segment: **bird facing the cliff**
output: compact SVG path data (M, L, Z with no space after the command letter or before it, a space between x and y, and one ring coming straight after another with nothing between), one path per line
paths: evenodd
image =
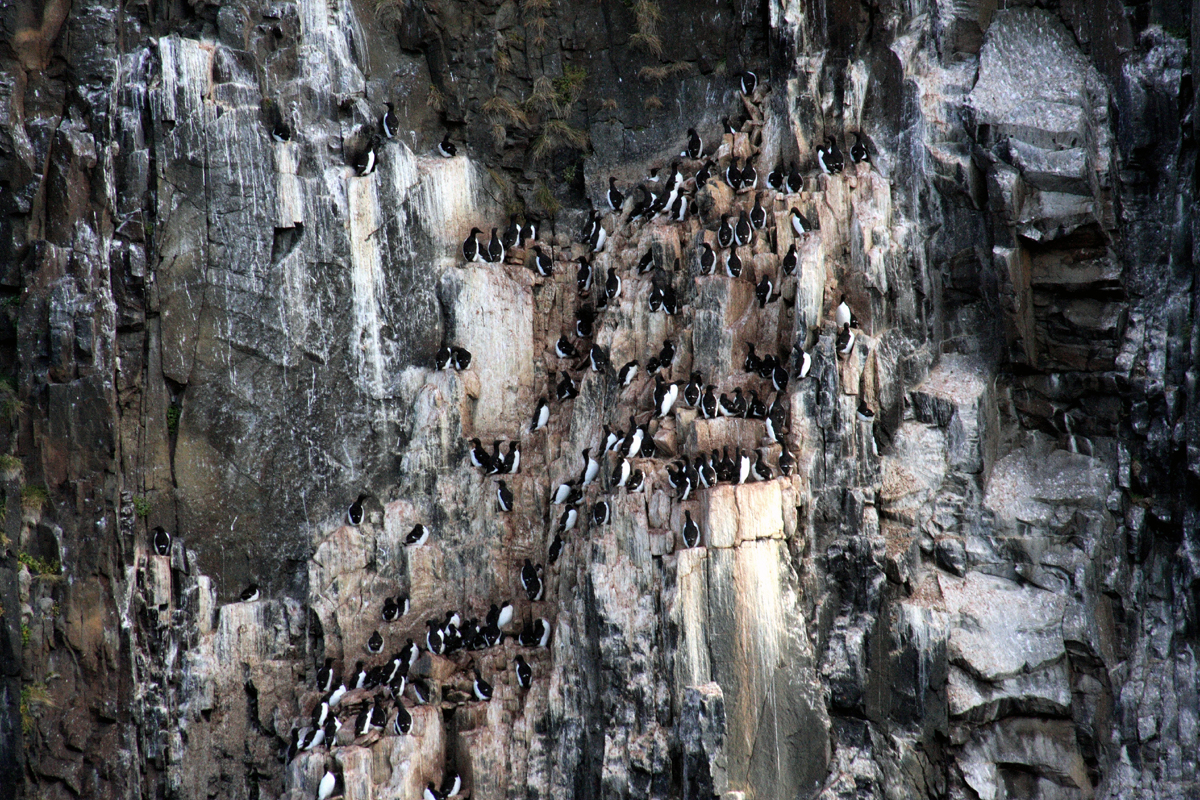
M755 198L755 204L751 211L749 219L751 226L757 230L762 230L766 224L766 211L761 202L762 193L756 193Z
M491 230L491 236L486 253L486 260L491 263L503 263L505 254L505 248L497 233L498 229L494 226Z
M850 150L851 159L854 164L868 162L869 164L869 154L864 142L862 140L860 132L856 131L852 133L855 141Z
M700 272L701 275L711 275L714 270L716 262L716 253L707 242L701 242L701 251L699 256Z
M541 565L534 565L530 559L526 558L520 574L520 580L528 598L532 603L541 600L544 592L544 583L542 579L543 571Z
M736 278L741 276L742 268L742 262L737 253L737 248L735 244L729 251L726 257L725 264L725 271L728 277Z
M792 162L786 181L786 187L789 193L794 194L800 193L803 189L803 178L794 162Z
M397 711L397 715L393 725L393 732L397 735L404 735L410 732L412 725L412 716L397 697L395 704Z
M750 244L753 233L753 228L745 211L742 210L739 215L739 219L734 226L734 241L736 245L741 246Z

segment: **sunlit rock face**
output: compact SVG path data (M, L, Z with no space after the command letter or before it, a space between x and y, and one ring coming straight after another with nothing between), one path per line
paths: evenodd
M312 798L335 767L347 798L417 798L456 771L472 798L1171 798L1195 796L1198 465L1193 100L1194 9L1113 3L860 5L799 2L314 2L150 7L91 2L12 5L0 67L0 345L5 526L0 544L0 797ZM647 366L669 341L676 353L659 377L777 406L773 421L704 414L681 399L662 417ZM426 653L429 621L485 621L490 606L512 601L513 619L495 648ZM678 162L692 214L631 221L638 183ZM327 657L347 687L332 740L286 758L325 697L315 678ZM670 484L683 458L765 463L770 475L686 490ZM539 223L536 242L509 247L505 263L465 262L461 246L472 227L502 235L512 218ZM402 698L353 685L357 670L387 664L410 640L421 647ZM766 222L739 251L742 275L727 276L717 230L759 200ZM557 486L579 479L590 457L599 463L553 565L549 554L566 507L550 503ZM641 491L615 486L624 458L603 443L642 424L654 452L629 454ZM487 477L467 457L473 437L488 453L520 443L520 472ZM610 268L624 280L586 338L574 335L578 308L599 305ZM695 186L696 162L680 155L689 126L699 130L714 179ZM745 368L751 346L789 371L785 390ZM755 190L735 192L722 176L750 158L759 172ZM609 238L599 254L579 240L590 203ZM843 298L855 316L854 346L844 353L834 312ZM767 173L793 165L802 185L781 193L767 187ZM846 168L827 175L816 155L835 136ZM434 369L441 346L470 351L465 369ZM378 701L387 724L357 736L360 715ZM542 568L540 594L522 587L525 560ZM604 200L611 176L628 198L615 214ZM554 261L550 277L532 269L533 243ZM701 274L702 242L718 250L715 274ZM385 102L396 110L392 137L379 138ZM651 303L668 287L680 302L674 314ZM550 403L546 427L529 429L539 399ZM384 602L400 596L408 613L385 621ZM592 287L577 285L578 258L591 260ZM150 545L156 525L173 535L162 555ZM580 355L559 359L554 345L565 333ZM633 359L641 370L623 387L615 373ZM516 657L530 665L532 685L517 685ZM399 703L412 721L406 734L392 729ZM597 372L587 362L593 343L610 363ZM359 175L357 159L374 145L374 169ZM498 507L500 479L515 498L511 512ZM871 161L848 158L857 132ZM564 372L579 396L555 397ZM458 155L436 150L448 132ZM346 512L363 495L360 523Z

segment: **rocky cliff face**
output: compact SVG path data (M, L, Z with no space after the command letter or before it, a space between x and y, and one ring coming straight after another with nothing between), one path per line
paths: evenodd
M938 3L421 1L130 5L52 2L7 5L0 61L0 332L4 513L0 585L0 797L312 797L331 757L342 767L347 798L417 797L449 767L475 797L1179 798L1197 795L1200 444L1192 50L1200 34L1197 9L1168 3ZM701 274L698 255L724 215L755 204L716 180L694 191L695 217L641 223L610 213L589 298L576 291L577 228L613 178L626 189L676 157L695 126L720 164L754 155L761 182L776 163L798 163L804 190L764 194L767 217L736 278ZM432 684L435 703L413 704L411 732L349 736L354 713L374 692L347 695L339 740L286 761L280 754L321 698L314 676L327 656L345 674L383 660L452 609L472 618L513 597L515 621L548 620L549 645L421 657L411 672ZM652 419L653 383L644 372L627 387L553 351L583 302L596 304L609 266L625 278L621 296L598 316L593 341L616 367L678 347L665 379L684 381L696 369L721 392L753 389L787 409L782 445L757 420L704 418L681 402L666 419ZM547 559L562 508L549 495L633 415L655 444L641 494L613 488L609 453L554 566ZM773 479L679 493L668 485L668 464L722 447L762 448ZM540 246L556 260L553 277L537 276L520 247L502 264L464 264L459 246L471 227L504 229L510 214L541 221ZM522 442L512 513L496 509L496 485L468 462L469 438ZM873 160L828 176L816 169L816 146L861 130ZM398 114L398 135L379 144L377 170L360 178L350 164L369 144L386 100ZM785 393L741 369L750 343L794 368ZM860 322L852 354L838 356L833 311L843 294ZM518 579L525 558L545 566L545 596L529 602ZM432 368L443 343L472 352L467 370ZM488 703L472 698L470 658L496 690ZM680 313L649 310L652 290L672 287ZM168 555L155 555L147 533L160 524L175 535ZM411 613L385 623L382 600L407 594ZM766 274L783 296L760 309L753 290ZM517 687L511 663L519 653L532 665L532 687ZM553 398L561 370L580 381L578 398ZM540 397L550 398L550 424L528 432ZM700 547L682 543L685 511L700 525ZM345 508L366 492L363 524L346 524ZM608 498L612 522L592 524L589 504ZM744 98L735 76L755 69L760 87ZM799 343L813 358L803 380L791 360ZM403 545L415 523L431 529L426 545ZM447 160L434 147L448 131L460 152ZM791 208L820 226L795 236ZM774 469L785 446L797 465L789 477ZM376 629L386 638L381 656L364 650ZM795 243L798 268L786 276L781 259ZM252 581L262 598L238 601Z

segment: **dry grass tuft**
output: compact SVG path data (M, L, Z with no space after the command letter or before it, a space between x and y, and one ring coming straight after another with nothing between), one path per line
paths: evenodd
M530 94L523 103L524 107L531 110L543 110L551 108L556 102L556 92L552 80L547 76L543 75L535 80Z
M491 119L495 123L505 122L527 128L529 120L525 112L514 103L506 98L496 95L483 104L482 109Z
M652 95L645 98L643 105L645 110L657 110L662 109L664 104L659 97Z
M561 205L553 195L546 183L543 182L538 185L534 195L534 201L543 209L543 213L546 218L551 218L555 216L561 208Z
M682 61L678 61L656 66L647 66L638 71L639 76L644 80L652 80L660 84L669 78L678 75L691 71L693 66L690 62Z
M586 149L589 143L589 138L587 132L572 127L566 121L559 119L553 119L546 123L541 134L534 142L531 152L535 160L541 160L560 147L570 147L582 150Z
M551 4L549 0L522 0L522 8L525 12L530 13L543 11L549 9Z
M619 107L617 100L611 97L604 100L601 105L601 111L617 111Z
M660 7L652 0L635 0L633 6L636 22L637 32L630 36L629 45L636 47L640 47L650 53L656 58L661 58L663 53L663 45L657 31L658 23L662 21L663 15Z
M439 90L437 86L430 84L428 90L426 102L427 106L437 112L441 112L445 110L446 106L446 96Z
M507 128L502 124L496 121L491 128L491 132L496 149L501 149L504 147L507 137Z

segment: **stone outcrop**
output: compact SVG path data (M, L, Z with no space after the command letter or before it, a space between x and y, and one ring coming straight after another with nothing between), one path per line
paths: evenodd
M1195 650L1200 432L1195 391L1197 329L1194 96L1195 4L872 4L629 2L346 2L155 6L19 1L6 10L0 70L0 465L5 497L0 570L0 797L312 797L331 757L343 768L347 798L414 797L452 768L474 797L1183 798L1198 793ZM282 753L322 697L313 680L322 661L379 663L452 609L474 619L512 598L515 632L538 617L549 622L549 644L421 656L410 672L434 688L429 705L405 698L413 729L352 737L353 716L376 692L350 691L337 741L287 761ZM592 259L596 286L582 299L574 279L586 202L601 210L610 175L625 190L678 157L687 127L698 128L719 175L732 157L755 157L768 222L741 254L743 277L699 274L700 242L715 244L719 219L755 203L718 180L694 188L695 215L680 223L603 214L609 245ZM616 368L677 345L665 378L778 394L742 367L750 343L789 368L783 443L771 442L761 420L703 417L681 402L666 419L651 419L653 383L643 372L629 387L553 351L583 302L595 304L610 266L625 280L591 337ZM724 448L762 451L773 478L679 494L666 482L669 463ZM520 246L501 264L462 263L460 244L472 226L503 231L512 214L533 221L556 274L541 278ZM603 428L627 430L631 414L655 443L641 494L612 488ZM469 466L469 438L521 442L513 512L497 511L495 481ZM548 502L554 486L578 477L584 447L602 462L556 564L547 563L562 507ZM833 176L816 169L816 146L859 131L872 157ZM399 117L397 138L380 141L376 171L360 177L350 165L370 145L386 100ZM854 352L838 355L833 310L844 294L858 321ZM801 192L765 191L767 172L795 161L805 178ZM545 566L545 596L528 601L518 578L525 558ZM432 368L443 343L473 353L466 370ZM648 310L653 288L676 290L679 314ZM411 613L385 623L382 599L407 595ZM782 297L760 309L753 289L767 274ZM580 382L576 399L552 399L562 370ZM496 687L490 703L473 698L472 666ZM796 237L787 220L792 207L820 226ZM550 398L550 424L528 432L540 397ZM683 546L684 512L701 527L699 547ZM586 511L607 497L613 520L591 525ZM166 556L149 546L156 525L174 534ZM345 507L367 493L363 523L347 524ZM515 684L517 653L533 667L532 687ZM744 98L736 76L749 67L761 85ZM415 523L431 529L426 545L404 546ZM448 131L460 154L443 159L434 147ZM775 468L785 446L797 465L787 477ZM811 355L811 374L798 376L798 346ZM780 268L795 244L795 275ZM365 651L378 629L384 653ZM262 597L237 600L252 581Z

